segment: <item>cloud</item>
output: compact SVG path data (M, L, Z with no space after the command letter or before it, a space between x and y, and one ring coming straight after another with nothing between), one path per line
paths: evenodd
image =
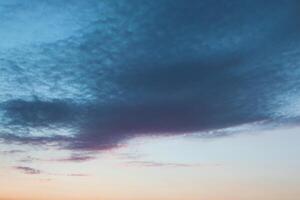
M27 136L22 135L6 134L5 133L1 135L1 139L6 143L14 143L32 145L53 145L64 146L64 144L70 142L71 140L71 138L66 136L53 136L49 137L45 136L46 137L40 136Z
M90 175L86 174L83 174L78 173L74 174L69 174L66 176L79 177L85 177Z
M173 163L163 162L145 161L129 161L124 164L129 165L133 165L141 167L163 167L178 168L182 168L199 167L213 166L217 167L222 165L218 164L210 165L200 164L196 164L178 163Z
M283 3L279 1L245 1L241 2L215 1L191 1L187 4L184 0L142 1L102 1L90 0L85 3L53 1L53 3L45 2L42 8L48 8L47 15L37 19L40 12L40 1L26 2L3 8L3 13L0 17L7 24L0 32L14 41L13 26L25 31L13 45L0 46L0 71L0 138L6 142L16 142L21 144L52 145L74 150L104 150L119 147L124 140L143 135L173 135L199 132L203 132L203 136L216 137L228 135L228 131L216 131L251 123L266 121L272 123L294 121L300 117L300 111L295 109L292 116L289 112L295 105L300 96L298 88L300 71L297 67L300 63L300 34L298 11L299 2L295 0ZM32 15L25 19L26 24L40 24L40 26L24 26L21 22L24 5ZM91 159L88 157L75 157L68 160L81 161ZM38 27L43 35L37 38L34 34ZM52 35L45 34L50 28ZM84 8L87 12L76 12ZM55 27L47 25L58 23ZM11 13L16 13L16 17L12 17ZM62 13L61 6L66 8Z
M27 157L24 157L19 160L18 161L22 163L31 163L37 161L41 161L43 160L35 157L29 156L25 156Z
M20 171L22 173L29 175L35 175L44 174L50 176L62 176L79 177L84 177L89 176L88 174L80 173L72 173L68 174L56 173L50 173L39 170L34 168L23 166L15 166L14 169ZM48 179L40 179L42 182L42 180L46 181L50 181L52 179L46 178Z
M10 150L6 151L0 151L0 154L9 155L21 154L26 152L27 151L19 150Z
M16 166L13 168L25 174L32 175L37 175L42 173L42 171L40 171L40 170L29 167L21 166Z
M67 158L64 158L52 160L52 161L63 162L83 162L95 159L95 157L87 155L73 155Z
M9 124L33 126L46 126L50 124L54 124L62 122L67 123L72 120L74 110L70 109L68 104L62 101L58 100L54 100L50 102L42 101L38 100L30 102L22 100L13 100L8 102L3 105L5 112L6 110L5 116L11 120Z
M211 164L191 163L187 163L169 162L157 161L147 160L143 159L148 156L145 154L140 154L136 152L132 153L116 153L117 159L120 159L123 165L127 166L146 167L156 168L156 167L160 168L164 167L171 168L188 168L217 167L222 166L222 164L214 163L216 164Z

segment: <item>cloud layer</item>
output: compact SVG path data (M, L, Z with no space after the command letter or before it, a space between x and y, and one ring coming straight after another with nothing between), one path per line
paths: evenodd
M123 140L137 136L149 134L157 135L191 133L199 131L220 129L264 120L273 122L298 120L300 114L299 65L300 19L298 15L299 1L287 1L200 1L166 0L158 1L122 0L115 1L101 0L75 1L17 1L0 1L1 21L0 37L6 38L0 47L0 138L6 142L41 144L55 143L70 149L102 150L117 147Z
M31 175L35 175L43 173L41 171L30 167L18 166L17 166L13 168L15 168L15 169L25 174Z

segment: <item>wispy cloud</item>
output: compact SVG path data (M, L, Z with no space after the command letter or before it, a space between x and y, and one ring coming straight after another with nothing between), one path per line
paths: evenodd
M16 166L13 168L25 174L32 175L37 175L42 173L42 171L34 168L22 166Z
M42 159L30 156L25 156L27 157L24 157L18 160L19 162L26 163L31 163L37 161L42 161Z
M54 159L48 160L50 161L65 162L83 162L92 160L96 158L97 157L85 155L74 155L66 158Z
M67 176L78 177L85 177L90 176L88 174L74 173L72 174L67 174Z
M159 167L178 168L191 168L214 167L218 167L222 166L222 164L216 163L211 164L203 163L187 163L173 162L155 161L151 160L147 160L147 156L148 155L135 152L133 153L118 153L117 152L116 157L121 160L122 165L128 166L145 167Z
M97 158L95 156L87 155L70 155L72 156L61 158L48 158L50 159L45 158L41 158L29 156L24 157L18 160L20 162L26 163L39 162L67 162L65 163L72 162L84 162L92 160Z
M0 154L7 155L12 155L25 153L27 151L19 150L10 150L6 151L0 151Z
M12 168L22 173L29 175L36 175L43 174L49 176L62 176L79 177L85 177L89 176L89 174L81 173L52 173L40 170L35 168L24 166L15 166ZM44 180L52 180L48 178L46 179L41 179Z
M215 164L211 165L207 164L197 164L179 163L162 162L148 161L129 161L124 163L127 165L131 165L141 167L161 167L178 168L183 168L206 167L216 167L223 166L220 164Z

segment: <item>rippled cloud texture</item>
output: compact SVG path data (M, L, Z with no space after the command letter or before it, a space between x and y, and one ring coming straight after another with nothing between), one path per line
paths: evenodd
M278 0L262 1L258 0L232 1L165 0L155 1L133 0L88 0L84 1L0 0L0 72L0 139L6 143L15 142L29 144L43 144L54 143L63 148L78 150L101 150L117 147L123 140L142 135L157 135L189 133L226 128L254 122L265 121L273 123L297 122L300 114L300 67L300 23L299 12L300 4L298 0L282 1ZM30 173L37 171L19 167L18 169Z

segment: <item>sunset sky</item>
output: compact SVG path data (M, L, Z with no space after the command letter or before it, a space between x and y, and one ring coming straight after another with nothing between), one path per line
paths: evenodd
M300 2L296 0L188 0L14 0L0 0L0 200L299 200L300 196L300 66Z

